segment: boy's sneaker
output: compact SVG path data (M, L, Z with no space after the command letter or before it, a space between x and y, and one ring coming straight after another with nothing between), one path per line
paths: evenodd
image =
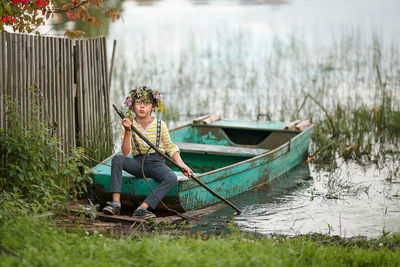
M156 216L155 214L147 210L146 208L139 206L134 212L132 216L135 217L141 218L142 219L146 219L155 218Z
M115 215L119 215L120 213L121 207L121 203L116 201L110 201L105 203L108 205L103 208L103 212L107 213L108 214Z

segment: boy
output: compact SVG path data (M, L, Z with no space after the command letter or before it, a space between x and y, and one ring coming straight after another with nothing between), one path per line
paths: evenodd
M161 94L152 90L152 89L146 86L130 90L130 95L126 98L125 103L128 106L129 118L123 119L122 124L124 128L123 139L121 149L123 155L117 155L112 159L111 176L111 189L113 201L106 204L108 204L103 210L104 212L115 215L120 213L121 208L120 197L122 178L122 170L126 171L136 177L142 177L142 161L149 148L148 144L131 131L131 124L137 129L151 142L163 152L168 153L176 163L182 167L185 171L186 176L193 175L193 171L183 162L180 156L179 149L176 145L172 143L169 134L166 123L151 116L152 111L164 112L165 110L161 100ZM154 189L154 193L161 199L177 184L177 176L165 163L165 159L152 149L150 149L144 163L144 172L146 177L150 177L161 183ZM134 212L132 216L147 219L157 217L147 209L150 208L155 209L159 201L151 192ZM132 110L135 116L132 120ZM131 153L134 157L132 158L128 157Z

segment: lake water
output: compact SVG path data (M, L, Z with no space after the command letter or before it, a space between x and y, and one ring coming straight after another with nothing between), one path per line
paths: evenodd
M382 75L388 92L399 111L400 73L399 66L400 0L268 0L206 1L171 0L141 1L122 1L122 21L108 25L108 41L110 54L113 39L117 39L117 51L111 91L113 103L121 103L130 88L141 85L148 85L162 91L168 111L164 118L171 127L185 123L198 116L210 113L231 119L255 119L258 114L269 114L272 120L282 120L289 121L306 95L311 94L329 109L339 102L354 107L361 105L373 106L379 103L382 91L377 86L377 65ZM343 164L333 173L315 170L312 165L300 166L277 181L255 191L243 194L231 200L244 212L236 218L236 222L243 230L263 233L302 234L313 232L350 236L361 235L372 237L388 232L400 232L400 178L396 170L399 166L398 160L378 167L374 166L363 167L352 163ZM316 105L309 104L299 113L298 118L317 118L324 115ZM227 207L208 217L217 220L233 214Z
M130 88L145 84L163 91L169 112L165 118L173 127L201 114L212 113L221 115L225 118L255 119L258 113L269 113L273 120L288 120L294 109L303 100L306 93L310 93L325 105L340 101L374 104L378 100L376 86L377 75L375 65L379 66L391 91L399 97L398 82L398 40L400 25L396 10L400 9L400 2L388 0L382 1L350 1L306 0L284 1L274 0L251 1L123 1L123 20L109 26L109 50L113 39L117 40L117 54L112 87L113 101L120 104ZM309 110L304 112L303 116L310 114Z

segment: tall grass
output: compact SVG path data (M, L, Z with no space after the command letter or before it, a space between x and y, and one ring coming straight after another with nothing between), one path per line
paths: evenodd
M108 129L112 129L112 124L109 118L106 117L103 119L104 123L97 125L94 128L93 138L91 139L85 135L84 145L82 146L84 150L85 154L85 159L84 164L90 167L93 167L106 158L111 155L114 150L113 146L113 142L114 138L111 131L108 131Z
M317 43L307 44L296 34L285 36L271 36L271 38L254 38L251 33L244 31L233 32L211 31L208 39L200 40L192 30L187 30L187 38L180 43L180 50L164 51L162 46L153 45L154 40L147 39L145 34L138 34L137 40L132 36L135 46L125 47L120 47L121 54L117 55L112 91L114 102L120 103L130 88L138 85L147 84L163 91L167 106L172 108L171 112L176 113L172 120L181 123L201 114L212 113L221 115L225 118L255 119L258 113L270 113L273 120L291 121L294 117L322 119L324 114L315 105L307 104L300 113L296 112L306 95L310 94L331 112L339 105L344 108L356 109L361 106L372 108L380 103L383 95L376 73L376 66L379 66L382 81L385 85L386 95L392 99L394 109L399 109L399 79L398 66L399 56L397 43L393 43L391 48L385 47L378 35L366 38L357 30L342 34L337 40L328 46L322 46Z

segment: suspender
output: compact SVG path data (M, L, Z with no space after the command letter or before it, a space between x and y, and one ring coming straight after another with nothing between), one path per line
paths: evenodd
M136 149L139 154L141 154L141 152L140 148L136 139L136 135L134 132L134 135L132 137L134 141Z
M157 119L157 132L156 147L158 148L160 143L161 131L161 120Z
M156 118L157 122L157 130L156 147L158 148L160 143L161 133L161 120L157 119ZM136 149L139 154L141 154L141 151L138 143L136 138L136 134L135 133L132 137L135 144Z

